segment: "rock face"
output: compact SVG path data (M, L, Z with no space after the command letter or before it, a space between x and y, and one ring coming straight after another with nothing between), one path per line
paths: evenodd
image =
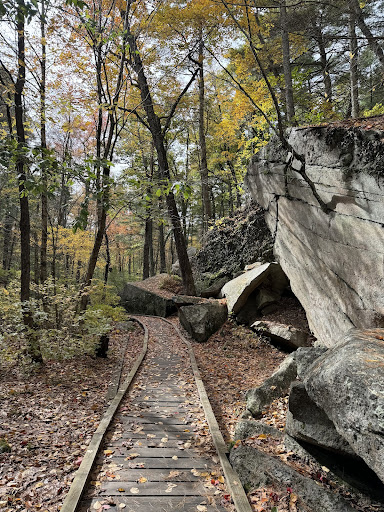
M151 315L165 317L173 313L176 309L175 305L171 299L164 298L164 297L152 292L132 283L126 283L121 294L121 305L125 308L128 313L136 314Z
M266 262L274 260L272 250L273 240L265 221L263 209L253 203L247 207L236 211L233 216L220 219L205 235L202 241L202 247L198 252L193 264L196 276L205 273L209 273L214 276L213 280L224 275L232 276L238 271L243 270L246 265L258 261ZM206 286L213 284L209 281Z
M277 370L272 376L265 380L262 385L257 388L248 390L246 394L247 404L247 408L255 418L261 415L263 409L266 405L271 403L275 398L281 397L283 393L287 392L292 381L296 380L297 370L294 354L290 354L281 364Z
M252 269L245 272L230 281L222 288L221 295L226 297L229 313L238 314L245 306L246 310L242 314L242 316L248 315L252 319L252 311L255 315L261 309L279 299L288 282L278 263L267 263L263 264L260 262L254 265Z
M179 319L181 324L194 339L199 342L207 341L209 337L220 329L227 319L227 305L221 301L215 300L211 301L206 301L199 304L181 307L179 310Z
M355 510L345 501L337 495L321 487L312 479L303 476L282 462L276 457L270 456L250 446L240 446L236 449L231 450L230 455L230 460L235 469L239 474L242 484L252 488L265 487L272 485L277 490L286 492L287 487L293 488L295 493L298 497L298 510L304 510L310 512L352 512Z
M338 432L377 475L384 483L384 329L375 329L368 331L353 330L343 342L328 351L311 366L304 382L308 394L317 405L324 410L335 426Z
M253 158L246 177L246 184L254 200L266 210L266 223L275 237L274 252L290 282L292 290L305 309L311 330L319 341L328 346L332 346L351 328L384 327L384 276L382 266L384 255L384 180L383 176L384 154L383 134L372 130L322 127L292 129L289 140L297 152L305 156L307 176L312 180L318 194L332 211L328 214L322 210L306 182L298 172L290 169L285 177L287 154L276 141L272 142ZM295 161L292 166L297 169L298 165Z
M304 384L299 382L292 383L289 398L289 409L287 414L286 427L286 433L297 440L304 441L309 443L340 454L347 455L356 456L354 452L346 441L336 430L334 425L327 416L324 411L317 406L310 398L306 392Z
M308 334L293 327L269 321L256 321L251 326L257 333L266 336L290 349L294 350L300 347L308 346L310 343Z

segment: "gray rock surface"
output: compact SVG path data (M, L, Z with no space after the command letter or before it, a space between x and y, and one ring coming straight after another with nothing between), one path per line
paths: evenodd
M277 370L272 375L272 376L265 380L262 385L257 388L251 389L246 392L247 408L252 413L254 417L258 417L262 412L265 405L270 404L275 399L281 396L288 391L291 383L296 379L297 373L297 369L294 354L290 354L281 364Z
M204 236L202 242L202 247L198 252L193 262L194 273L198 280L201 275L208 273L221 277L225 274L232 276L237 272L243 270L246 265L259 261L265 262L274 260L272 250L273 242L271 234L266 224L263 210L255 204L251 204L236 211L233 216L220 219L214 225ZM208 286L213 283L209 281Z
M315 347L299 347L295 352L295 359L297 367L297 376L301 381L305 377L309 370L312 364L321 356L327 351L327 347L317 346Z
M204 289L201 293L201 297L208 298L217 298L219 295L223 287L226 283L230 281L230 277L228 276L224 276L214 281L209 287Z
M253 159L245 180L252 198L265 209L267 226L275 236L274 253L289 279L292 290L305 309L311 331L320 342L331 347L352 327L363 329L374 327L384 327L384 276L382 266L384 255L384 238L383 234L384 210L383 144L378 133L375 148L371 148L371 135L363 130L326 127L293 128L289 139L294 148L306 157L306 171L321 198L333 210L329 215L321 210L308 185L297 171L290 170L286 179L284 175L286 153L276 141L263 148ZM380 159L376 156L381 147Z
M310 344L309 336L307 333L288 325L285 325L270 321L261 321L263 320L252 323L251 327L255 332L270 338L274 341L286 346L291 349L296 349L300 347L304 347Z
M177 295L173 297L172 298L172 302L175 304L176 308L181 308L179 307L197 304L203 301L200 297L184 295Z
M179 312L179 319L181 324L194 339L199 342L207 341L209 337L220 329L227 319L228 314L226 305L223 301L215 300L211 300L195 305L180 307Z
M352 330L344 340L315 361L304 381L305 387L309 395L333 422L339 434L346 439L356 454L358 454L384 483L384 329L374 329L364 331Z
M240 446L236 449L230 451L230 460L235 469L239 474L242 484L252 488L264 487L272 485L275 489L286 492L287 487L291 487L294 493L298 496L297 507L297 512L351 512L355 510L350 505L337 495L321 487L313 480L303 476L289 467L278 459L249 446Z
M347 442L336 430L335 426L322 409L319 408L307 394L304 384L300 382L294 382L291 387L289 398L289 403L286 422L286 433L296 439L301 440L339 454L355 456L355 453Z
M125 308L128 313L136 314L151 315L165 317L176 311L175 305L171 299L167 299L153 292L151 292L132 283L126 283L120 296L121 299L120 304Z
M262 308L274 301L279 299L287 283L286 279L278 263L266 263L261 265L256 266L250 270L245 272L228 282L222 289L222 295L227 298L228 308L229 313L238 314L246 304L252 293L259 288L263 283L263 294L259 293L253 294L252 299L252 306L257 310Z
M278 302L282 295L267 288L265 288L263 284L260 288L251 293L247 300L245 304L237 315L236 318L237 321L242 324L251 325L259 318L263 311L265 311L268 306L274 305Z
M279 430L271 426L256 420L239 420L236 424L233 439L236 440L242 440L264 434L271 437L275 439L282 440L284 434Z

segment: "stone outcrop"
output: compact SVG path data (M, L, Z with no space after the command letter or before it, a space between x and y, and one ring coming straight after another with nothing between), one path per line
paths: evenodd
M278 491L286 492L287 488L293 488L298 498L298 510L304 510L310 512L353 512L355 509L339 496L321 487L311 478L305 477L275 457L270 456L257 449L250 446L241 446L230 451L230 459L231 463L239 475L242 484L252 488L266 487L271 486Z
M176 306L172 300L142 287L138 284L126 283L123 290L120 295L121 300L120 301L121 305L125 308L128 313L135 314L151 315L165 317L176 311Z
M235 211L233 216L220 219L204 236L201 248L194 259L193 264L194 271L198 282L200 275L204 283L203 289L212 284L214 280L225 275L232 277L239 271L243 270L245 266L256 261L268 262L273 260L273 254L272 250L273 242L272 237L265 222L263 209L252 203L248 206Z
M288 391L291 382L295 380L297 375L297 369L294 354L290 354L281 364L277 370L272 375L272 376L265 380L262 385L257 388L248 390L246 394L247 405L247 409L251 412L254 417L260 416L266 404L270 404L275 399L281 396Z
M311 400L306 391L304 384L300 382L294 382L291 387L289 398L289 408L287 413L286 426L285 432L292 437L300 441L304 441L314 445L339 454L354 456L356 455L347 442L336 430L335 426L322 409L321 409Z
M179 312L179 319L181 324L194 339L199 342L207 341L209 337L220 329L227 319L228 313L225 301L215 300L205 301L195 305L180 307Z
M266 210L266 222L274 238L274 253L289 279L292 290L306 311L311 331L321 343L332 346L351 328L384 327L383 261L384 255L384 153L383 132L356 128L334 127L320 127L298 128L291 131L289 141L298 153L305 156L307 176L313 183L318 194L329 211L325 212L320 206L308 184L296 169L300 169L300 164L294 161L291 169L286 163L289 156L276 141L272 141L253 158L246 177L246 184L254 200Z
M384 483L384 329L374 329L367 331L353 330L341 343L329 350L312 364L304 381L305 387L310 397L326 414L335 426L337 431L349 444L355 453L360 456Z
M265 336L278 343L292 350L310 345L310 341L308 333L307 333L288 325L284 325L269 321L256 321L250 327L258 334Z
M221 291L221 295L227 299L228 311L236 315L240 312L245 316L251 318L253 314L257 314L261 309L280 299L281 295L288 284L288 282L278 263L264 263L258 262L253 265L251 269L242 273L237 277L225 284Z

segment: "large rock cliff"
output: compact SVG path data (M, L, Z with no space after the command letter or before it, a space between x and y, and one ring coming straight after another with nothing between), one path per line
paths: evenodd
M367 120L358 126L338 125L292 129L288 141L298 154L304 155L306 175L313 183L323 203L322 209L308 183L296 169L300 169L299 162L293 161L292 167L286 164L290 156L277 141L272 141L253 158L246 177L246 184L253 199L265 209L267 224L274 238L274 252L290 281L292 289L305 309L311 330L321 343L332 346L352 327L363 329L384 326L384 132L370 124Z

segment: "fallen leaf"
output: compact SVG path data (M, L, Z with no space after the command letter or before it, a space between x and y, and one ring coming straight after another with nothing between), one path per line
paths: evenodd
M200 512L205 512L207 511L207 507L203 505L197 505L197 511Z
M114 450L106 449L108 450L104 450L104 455L108 456L113 454L114 452Z
M175 455L171 458L174 460L178 460L178 456Z
M147 478L143 477L141 477L138 479L138 483L144 483L148 481Z
M138 488L134 487L133 486L130 490L131 493L134 494L139 494L139 492L140 492Z
M125 492L125 488L121 488L123 487L119 488L118 487L118 492Z
M93 507L95 510L99 510L102 506L102 504L98 501L94 503Z

